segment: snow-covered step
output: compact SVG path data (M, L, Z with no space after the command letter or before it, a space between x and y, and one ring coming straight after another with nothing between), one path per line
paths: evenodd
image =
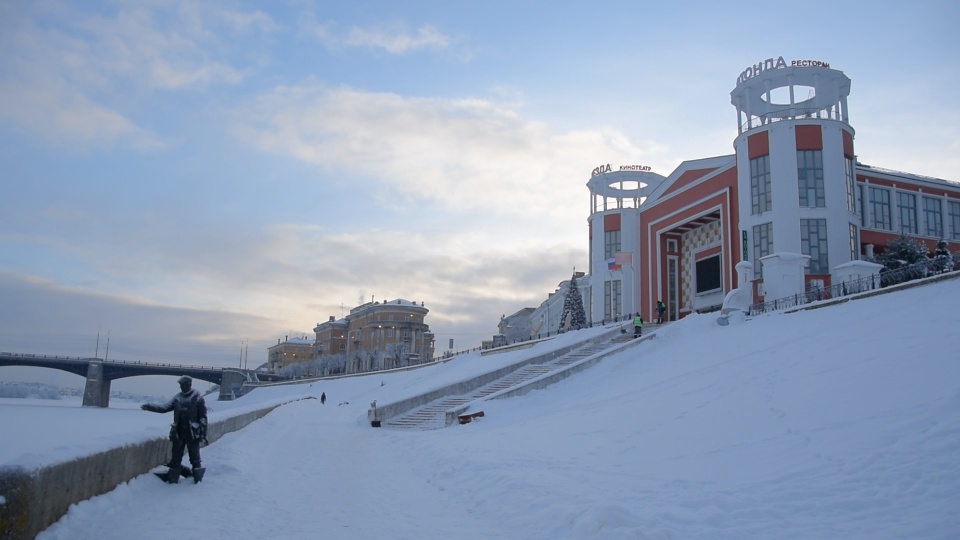
M457 396L447 396L423 405L398 416L382 421L382 426L395 428L427 430L444 428L447 424L446 417L448 412L466 403L483 399L497 393L515 388L552 372L563 370L574 364L627 341L619 335L605 342L589 344L552 360L539 364L530 364L522 367L513 372L463 395Z

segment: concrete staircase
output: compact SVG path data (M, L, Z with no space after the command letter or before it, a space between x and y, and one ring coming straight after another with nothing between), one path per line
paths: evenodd
M633 339L632 333L622 334L617 327L598 339L588 340L557 356L548 356L539 361L535 358L519 362L494 378L481 377L472 385L469 380L451 389L451 392L392 416L382 415L378 418L381 427L420 430L440 429L456 423L458 416L469 410L476 410L482 401L520 395L534 389L545 387L599 362L602 358L631 347L653 337L652 331L656 325L652 325L641 339Z

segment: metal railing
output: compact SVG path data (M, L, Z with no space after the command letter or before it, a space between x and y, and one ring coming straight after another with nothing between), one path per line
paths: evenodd
M93 357L76 357L53 355L26 353L20 353L0 352L0 357L12 360L22 359L41 360L60 360L71 361L79 363L97 361L111 365L135 365L151 367L172 367L199 370L213 370L234 369L215 366L190 365L132 360L110 360Z
M813 302L833 299L899 284L940 274L955 271L960 267L960 250L953 257L953 266L945 268L942 259L930 259L897 269L882 269L880 273L856 280L844 282L827 287L808 287L804 292L762 303L755 304L750 307L748 315L753 315L793 308Z
M841 116L831 112L830 108L810 107L787 107L775 110L771 110L761 114L753 114L745 121L741 122L741 131L748 131L752 129L764 126L774 122L788 120L809 118L814 119L828 119L832 120L845 121Z

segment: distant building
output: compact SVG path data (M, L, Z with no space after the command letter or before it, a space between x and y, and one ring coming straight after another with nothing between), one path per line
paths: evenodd
M333 316L330 316L327 322L321 323L314 328L315 336L315 349L318 357L335 355L347 353L349 324L347 319L337 319Z
M267 366L269 371L274 371L292 364L306 362L314 358L314 341L306 337L297 337L290 339L288 335L282 343L278 338L278 344L268 348L268 359Z
M570 286L570 280L564 280L558 284L557 288L553 293L549 293L547 299L527 316L529 323L529 331L528 338L537 338L557 334L560 327L566 293ZM590 277L583 272L576 272L575 277L578 289L583 299L584 308L589 316L590 284Z
M313 345L315 357L321 360L326 357L341 355L346 358L341 372L354 373L389 369L432 361L434 353L434 336L425 320L429 311L423 304L400 299L381 302L369 302L353 308L345 318L338 320L331 316L327 322L321 323L314 328L315 338Z
M536 308L526 307L508 316L502 316L500 323L498 325L498 335L502 335L505 342L510 343L520 341L529 340L531 331L531 321L530 317Z

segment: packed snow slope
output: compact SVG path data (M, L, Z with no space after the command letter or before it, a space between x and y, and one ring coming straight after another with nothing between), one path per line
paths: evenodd
M338 539L952 539L960 537L960 338L956 314L960 280L954 280L793 314L771 314L718 327L715 315L692 316L658 330L655 338L542 391L484 404L485 417L476 422L431 432L371 428L364 417L370 400L401 396L428 377L446 378L485 357L406 373L327 381L297 391L328 394L327 405L308 399L286 405L246 428L225 437L202 451L209 472L202 484L165 485L148 474L74 507L40 539L235 539L239 538Z

